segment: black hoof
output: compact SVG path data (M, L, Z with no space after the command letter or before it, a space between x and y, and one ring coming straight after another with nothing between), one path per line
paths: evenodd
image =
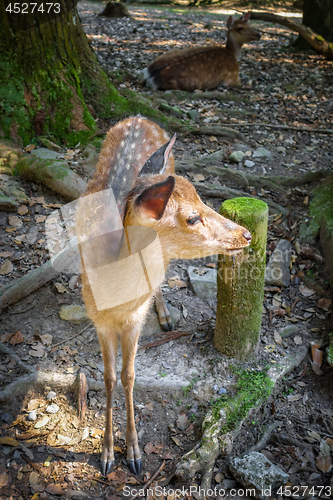
M114 465L114 460L110 460L106 461L105 460L101 460L100 462L100 466L102 475L106 477L106 476L112 472Z
M161 323L162 330L166 332L168 331L172 331L173 330L173 326L172 322L166 322L162 324Z
M142 464L141 457L140 459L134 460L128 460L127 458L127 463L128 467L133 474L138 475L141 473L142 469Z

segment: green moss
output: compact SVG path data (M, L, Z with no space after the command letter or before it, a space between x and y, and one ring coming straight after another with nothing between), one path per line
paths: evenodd
M255 407L270 396L274 384L265 371L255 370L247 370L236 368L235 371L238 376L238 379L236 387L238 391L236 396L232 398L222 396L217 400L212 403L212 408L213 422L219 421L220 416L220 412L223 408L227 415L227 421L221 429L221 433L224 434L234 429L247 415L250 409Z
M309 209L310 221L308 230L312 233L318 233L322 217L325 217L326 221L327 229L331 232L333 232L333 205L332 201L333 197L333 178L329 178L319 187L313 190L313 198L311 201Z
M329 334L330 343L327 349L327 360L329 364L333 367L333 332Z

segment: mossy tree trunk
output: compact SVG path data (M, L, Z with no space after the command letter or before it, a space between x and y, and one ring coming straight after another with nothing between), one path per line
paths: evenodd
M0 3L0 136L18 140L25 145L40 135L52 137L73 147L79 142L84 143L96 131L96 123L92 115L108 117L117 111L121 112L126 106L126 99L119 95L99 66L82 27L76 8L76 0L56 0L57 3L48 3L36 0L37 4L27 3L16 3L6 0ZM14 12L14 4L18 11ZM32 5L36 5L32 13Z
M244 251L233 256L219 256L218 275L217 311L214 339L215 346L225 355L241 360L245 360L253 357L257 350L261 325L264 293L268 213L268 205L260 200L241 197L227 200L221 205L220 214L247 228L252 233L252 243Z

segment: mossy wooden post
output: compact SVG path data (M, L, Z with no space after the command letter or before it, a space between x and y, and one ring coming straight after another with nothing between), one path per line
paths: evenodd
M221 205L220 214L248 229L252 235L252 241L250 247L233 256L219 256L218 274L217 312L214 343L218 350L225 355L241 360L249 359L256 353L258 345L263 305L268 215L268 207L265 202L251 198L241 197L227 200Z

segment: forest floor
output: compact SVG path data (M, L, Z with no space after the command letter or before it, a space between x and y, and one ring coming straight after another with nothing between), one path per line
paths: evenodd
M131 89L150 99L160 109L178 108L178 119L190 119L200 127L212 126L210 133L179 134L174 151L178 173L192 180L205 201L217 210L224 198L215 194L224 187L240 189L236 176L222 177L209 167L225 167L246 175L296 177L320 170L332 169L333 65L314 53L297 53L288 47L294 35L284 28L259 22L252 23L262 32L262 39L243 48L240 63L241 87L229 89L219 88L215 99L197 91L187 97L182 93L152 91L142 86L140 72L158 55L168 48L219 42L225 39L227 17L241 8L189 9L183 8L128 6L133 19L106 19L96 16L103 9L100 3L79 2L79 11L85 31L102 65L120 91ZM230 369L230 362L213 347L216 301L196 297L190 286L187 270L190 264L201 270L216 264L215 258L197 261L176 261L170 267L163 290L168 303L178 310L178 329L190 334L159 346L141 349L156 339L152 326L143 330L136 365L135 411L144 472L139 478L132 476L125 465L125 412L123 390L118 387L115 405L116 470L107 480L100 475L98 461L104 424L105 392L89 390L87 411L83 423L78 418L75 393L65 387L56 389L54 399L46 399L53 386L46 382L42 390L32 390L4 402L0 412L1 443L0 474L1 499L55 498L64 495L69 498L96 498L113 500L125 495L124 485L139 489L166 462L156 481L167 488L180 486L172 472L182 455L200 441L202 419L223 390L234 395L237 377ZM295 370L287 376L277 394L255 413L242 429L230 455L217 457L213 471L212 487L224 488L227 497L245 497L228 468L230 458L244 452L259 441L265 427L275 422L280 423L261 452L286 472L296 497L328 499L332 490L333 410L333 377L325 355L331 323L332 289L317 238L306 239L304 229L314 184L301 183L276 190L249 184L241 186L242 192L274 202L285 211L270 209L267 254L268 259L280 239L288 239L292 245L291 281L289 287L266 286L258 359L241 367L261 369L277 364L289 355L296 356L301 346L317 345L323 359L314 364L310 352ZM40 371L75 375L80 368L100 387L103 380L103 365L97 338L87 318L83 317L80 324L62 319L58 313L63 306L82 305L80 279L64 273L1 314L1 343L19 358L3 353L0 366L1 385L5 386L34 368ZM47 260L44 224L46 217L65 202L46 188L17 178L15 186L24 191L17 216L0 213L0 274L3 287ZM99 151L94 145L83 151L79 146L74 150L63 149L59 156L84 178L91 176ZM232 140L214 133L214 126L222 126L241 131L242 139ZM233 151L246 153L241 163L231 164L228 158ZM221 151L218 163L209 163L208 156ZM28 420L27 414L36 411L36 421ZM110 127L111 123L99 121L100 129ZM10 180L2 174L0 189ZM258 148L265 148L264 156L257 156ZM55 414L45 410L52 403ZM199 473L192 484L200 485ZM299 18L300 14L295 11L289 14ZM15 439L25 443L17 447ZM158 498L157 491L150 496Z

